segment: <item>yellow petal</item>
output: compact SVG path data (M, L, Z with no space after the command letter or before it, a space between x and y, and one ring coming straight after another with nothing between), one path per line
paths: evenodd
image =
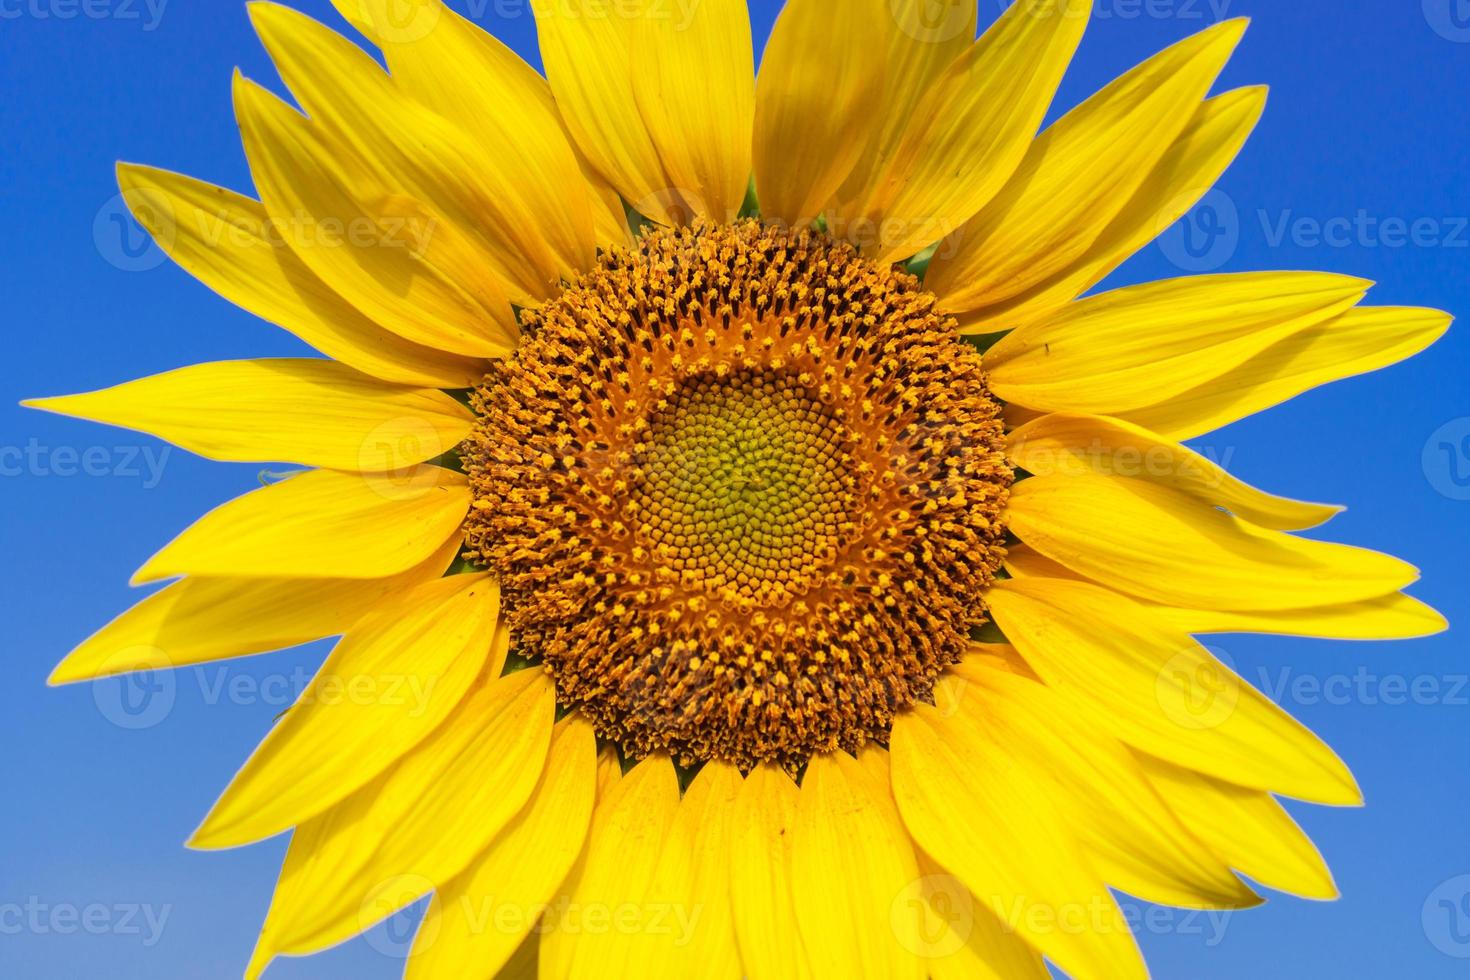
M919 875L911 843L891 807L879 798L875 784L854 759L842 752L815 756L807 766L799 793L792 832L791 885L801 937L819 975L884 978L916 978L924 975L919 958L918 909L893 904Z
M1183 608L1169 605L1146 603L1152 612L1177 629L1190 634L1257 633L1351 640L1385 640L1424 637L1444 631L1448 625L1442 614L1406 594L1395 594L1342 604L1282 610L1244 611ZM1044 556L1025 544L1009 547L1004 565L1013 577L1058 578L1092 582L1105 587L1109 583L1088 579L1071 569Z
M1362 798L1348 769L1315 735L1239 678L1188 635L1169 626L1146 607L1097 586L1074 581L1021 578L999 583L986 598L997 623L1046 684L1065 692L1096 713L1107 731L1143 751L1245 786L1332 805L1358 805Z
M674 224L673 214L683 207L673 188L634 95L632 41L642 9L601 6L584 8L557 0L532 0L543 63L549 83L569 133L586 159L638 212L664 224ZM667 6L657 11L682 21L684 15Z
M999 191L1024 157L1086 27L1091 5L1085 0L1060 0L1056 3L1013 5L969 50L947 68L921 102L898 147L861 210L861 216L877 230L878 242L872 256L879 263L907 258L960 228Z
M281 238L260 203L227 190L161 170L120 163L117 174L123 195L136 218L179 265L231 302L286 329L326 355L383 381L440 388L465 388L477 382L485 370L479 361L441 352L403 339L368 319L310 271Z
M1230 371L1202 385L1154 405L1125 413L1127 419L1170 438L1186 441L1286 401L1317 386L1384 368L1421 352L1447 332L1453 317L1440 311L1411 308L1360 308L1283 340Z
M891 750L894 795L915 843L968 886L978 902L1060 967L1073 975L1142 980L1148 975L1121 911L1075 839L1071 815L1057 812L1054 795L1034 766L1015 764L1032 750L1024 736L975 711L942 712L921 703L894 719Z
M979 6L970 0L890 0L880 16L885 44L860 53L880 79L904 79L905 84L884 84L881 96L870 105L867 119L853 121L859 128L852 136L865 142L864 152L839 191L827 221L856 244L869 248L876 245L876 228L837 227L845 220L863 219L862 207L883 185L894 156L938 79L975 44Z
M269 837L318 814L367 783L429 735L454 709L484 668L499 608L498 586L484 575L457 575L430 582L398 597L354 626L334 650L300 700L279 721L232 782L190 843L207 850L237 846Z
M1156 603L1188 608L1234 610L1284 610L1376 598L1403 588L1418 578L1416 570L1400 560L1368 550L1261 529L1184 494L1148 481L1088 475L1034 477L1016 483L1009 506L1011 530L1030 547L1087 577Z
M1051 976L1040 954L1014 932L1007 929L991 910L977 901L961 880L943 869L922 852L919 856L920 877L913 890L924 914L925 963L931 980L1050 980Z
M1225 509L1260 526L1280 530L1296 530L1318 526L1342 511L1340 507L1296 501L1265 493L1231 476L1223 468L1185 447L1126 422L1110 418L1086 415L1050 414L1015 429L1008 436L1008 456L1014 465L1036 476L1090 474L1147 480Z
M598 800L606 797L611 788L617 784L622 778L621 762L617 748L609 743L599 752L597 772Z
M1420 638L1442 632L1449 627L1444 616L1429 606L1405 594L1394 594L1347 604L1300 609L1257 612L1239 612L1161 607L1160 612L1175 627L1193 634L1233 633L1257 633L1351 640L1382 640Z
M534 668L494 680L474 691L448 721L392 768L320 816L304 823L292 837L277 890L256 950L255 963L280 953L301 954L317 952L359 933L459 875L525 805L543 773L553 726L554 690L549 676Z
M1099 282L1188 212L1211 188L1236 157L1261 117L1266 101L1265 87L1236 89L1206 101L1128 203L1087 251L1062 271L1011 300L959 314L963 333L989 333L1022 327L1044 321ZM939 292L946 309L959 309L967 304L954 293ZM926 286L934 290L941 276L926 277ZM965 289L965 281L951 274L956 289Z
M897 29L885 3L862 0L836 16L829 0L790 0L781 12L763 54L756 90L754 164L762 218L800 227L820 216L867 149L876 104L882 100L885 87L908 90L913 85L908 75L888 76L907 80L909 84L888 86L873 53L889 47L888 33Z
M56 686L146 669L169 669L281 649L343 633L367 613L421 583L439 578L458 552L462 541L456 535L425 561L399 575L378 579L254 580L227 578L187 578L149 596L82 643L58 665L48 681Z
M435 980L449 976L458 980L491 980L513 957L528 935L539 942L532 929L583 849L595 798L597 749L591 724L580 714L573 714L556 725L540 783L524 809L502 829L480 858L465 873L440 887L418 932L406 971L406 980Z
M546 980L562 980L616 976L648 976L655 980L666 980L666 975L643 972L650 948L661 938L688 936L693 909L661 907L657 898L651 898L664 845L673 827L679 803L679 786L670 759L657 755L642 762L616 783L597 804L583 860L568 882L563 896L550 911L540 947L541 975ZM622 916L616 929L609 921L614 914Z
M374 60L355 45L301 13L273 3L259 2L250 5L251 19L282 76L309 115L385 185L423 202L465 234L465 242L482 251L497 275L510 286L515 303L551 297L563 279L590 266L593 258L592 223L585 196L573 193L581 184L576 162L557 127L540 129L511 103L512 90L493 112L481 115L470 134L458 129L437 113L402 96ZM451 36L454 18L440 15L432 32L406 45L384 41L386 52L416 52L441 64L460 63L474 75L473 89L486 90L494 85L495 75L482 75L461 52L430 51L434 42ZM374 20L396 17L389 0L367 0ZM479 134L494 150L475 140Z
M206 362L89 393L28 400L26 406L149 433L207 458L231 462L277 461L342 470L388 472L429 460L452 449L470 433L472 415L451 397L438 391L387 386L338 363L324 359L282 359Z
M1072 831L1107 884L1152 902L1195 908L1224 909L1252 907L1260 901L1217 856L1207 850L1163 803L1130 752L1105 727L1072 711L1066 699L1037 681L994 666L984 658L967 658L951 670L963 688L955 710L991 715L1029 749L1015 764L1033 766L1042 774L1058 813L1070 814Z
M1223 375L1293 334L1342 314L1362 299L1371 283L1350 277L1312 273L1246 273L1169 280L1121 289L1074 303L1047 321L1014 332L1001 339L985 356L992 388L998 397L1034 410L1113 415L1164 401Z
M750 24L745 0L702 0L683 9L651 7L633 22L632 51L636 67L631 76L636 103L668 176L697 213L722 223L734 220L742 205L750 180L754 108L754 71Z
M1316 847L1290 816L1269 794L1236 786L1142 753L1137 757L1149 777L1171 807L1203 841L1233 867L1266 886L1306 898L1328 900L1338 897L1338 891L1327 865Z
M1128 72L1060 120L1035 141L1005 188L961 229L954 250L941 249L926 274L926 284L945 300L947 310L971 309L1009 299L1063 271L1085 255L1185 129L1244 33L1245 20L1233 20L1210 28L1167 49Z
M503 229L510 259L552 246L545 258L552 272L585 271L594 259L598 241L594 231L591 198L546 80L499 40L436 0L427 0L417 16L433 29L403 34L389 29L404 16L396 0L363 0L384 39L380 42L394 81L406 94L459 128L460 139L474 141L479 151L474 157L479 173L471 175L486 185L503 217L482 217L481 221L516 223ZM540 238L545 245L524 241L516 236Z
M470 505L470 492L465 476L439 467L426 467L418 486L408 491L369 475L315 469L257 489L209 512L157 553L134 575L134 585L182 575L227 577L386 578L418 564L441 547L457 531Z
M740 791L731 828L731 907L737 932L742 963L750 980L810 980L816 975L799 932L793 894L791 855L798 793L797 786L783 770L764 763L750 772Z
M405 187L373 173L350 153L330 143L320 128L270 93L237 74L234 87L235 109L253 178L275 229L304 264L368 317L399 336L428 347L479 357L501 357L513 349L517 330L508 294L497 276L485 274L487 260L449 216L436 212L426 198L412 196Z
M661 856L657 876L649 897L655 906L675 911L691 910L686 929L662 930L650 927L653 941L640 965L645 975L669 978L699 976L738 978L745 975L739 957L731 908L730 844L732 835L732 814L742 781L738 769L726 763L711 761L699 771L680 803Z
M531 933L521 944L514 953L512 957L494 977L494 980L539 980L539 934ZM466 973L465 977L474 976Z

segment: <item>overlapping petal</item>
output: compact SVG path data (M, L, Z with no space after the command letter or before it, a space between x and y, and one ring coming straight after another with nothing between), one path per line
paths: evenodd
M654 756L640 763L599 797L583 859L568 880L563 897L550 912L540 943L540 971L544 980L574 980L640 974L653 949L676 942L688 926L691 909L670 907L656 892L662 850L676 819L680 796L675 770L666 757ZM620 928L586 929L589 914L607 920L615 908L625 915Z
M1044 682L1073 696L1103 719L1105 730L1146 752L1238 784L1322 803L1347 806L1361 803L1361 795L1346 765L1317 737L1252 688L1187 634L1167 624L1149 609L1108 590L1087 583L1026 577L999 583L987 599L998 624Z
M801 936L792 882L793 831L797 811L798 787L791 777L774 766L763 764L753 769L742 784L732 821L730 861L731 905L743 967L751 980L776 980L782 978L809 980L819 974Z
M1228 92L1203 102L1180 136L1089 249L1065 269L1010 300L978 309L960 310L967 304L936 285L940 277L926 281L938 291L945 306L955 311L963 333L991 333L1028 326L1046 320L1103 279L1193 208L1208 192L1238 154L1261 117L1266 101L1266 88L1252 87ZM959 289L966 285L962 278L953 276Z
M539 670L525 670L485 683L467 697L457 713L391 769L325 813L296 828L279 883L247 976L253 980L274 955L316 952L347 939L460 875L527 803L542 776L553 729L554 695L551 680Z
M1018 482L1011 492L1010 527L1030 547L1085 576L1153 602L1187 608L1233 610L1285 610L1374 599L1397 591L1418 579L1417 570L1398 559L1364 549L1264 530L1177 490L1150 481L1089 474L1040 476Z
M513 347L515 328L510 292L497 275L487 275L487 255L452 216L438 211L422 189L414 193L333 144L328 133L266 90L237 74L234 87L235 108L251 172L269 217L298 258L366 316L407 340L433 348L476 357L500 357Z
M378 579L286 579L188 578L150 595L82 643L53 670L49 683L67 684L141 670L169 669L277 650L345 632L366 614L420 584L440 577L462 546L458 535L417 566L395 576Z
M882 100L886 89L908 91L907 87L888 86L876 53L889 47L888 33L897 29L884 0L858 0L848 16L832 19L829 0L791 0L784 6L765 49L757 82L753 150L756 185L763 219L799 226L819 218L874 140L874 105Z
M1003 400L1035 410L1114 415L1165 401L1228 373L1283 339L1344 314L1363 298L1371 283L1349 277L1315 273L1247 273L1169 280L1129 287L1079 301L1044 322L1016 330L1000 340L985 356L993 392Z
M430 387L467 387L483 375L483 364L475 359L446 353L403 338L373 322L309 269L290 246L261 203L185 176L124 163L118 167L119 185L132 213L176 262L226 299L286 329L330 357L384 381Z
M1028 423L1008 433L1008 457L1014 465L1035 476L1088 473L1146 480L1225 509L1260 526L1280 530L1298 530L1318 526L1342 511L1340 507L1291 500L1263 492L1230 475L1219 465L1173 441L1167 440L1135 425L1107 417L1070 414L1050 414Z
M1053 3L1014 3L986 33L937 75L930 90L916 103L891 156L868 174L863 197L829 217L835 232L862 245L876 262L898 261L917 253L961 227L1000 191L1026 154L1085 29L1092 5L1084 0L1059 0ZM937 59L947 48L937 47L931 53Z
M802 941L818 974L912 980L923 975L918 935L919 909L912 907L893 908L893 900L909 889L919 874L911 843L885 791L851 757L841 752L812 758L804 774L792 825L791 886Z
M406 980L437 980L442 977L491 980L514 958L529 936L532 953L540 937L533 931L541 915L582 851L595 800L597 752L593 729L585 717L575 714L556 724L541 779L525 808L503 827L478 860L454 880L439 887L419 931L407 965Z
M225 848L261 840L316 816L372 780L428 736L452 712L485 669L499 608L498 587L486 575L448 576L403 593L357 624L339 643L299 702L286 712L225 791L191 842L199 848ZM503 663L506 649L501 645L494 656Z
M1282 340L1232 370L1163 402L1122 413L1125 418L1172 439L1188 440L1280 404L1318 386L1385 368L1419 353L1439 339L1448 330L1453 318L1442 311L1416 308L1359 308Z
M1198 107L1245 31L1245 21L1235 20L1216 25L1161 52L1084 102L1036 139L1004 188L956 234L952 249L942 250L930 267L928 282L952 309L965 310L1004 302L1061 273L1086 254L1191 122Z
M1148 975L1120 909L1075 837L1070 815L1061 809L1042 769L1017 762L1048 750L1049 735L1006 724L1004 699L985 701L996 713L974 710L945 712L921 704L896 718L892 738L893 789L904 821L916 844L967 886L979 902L1061 968L1077 975L1143 979ZM978 709L978 698L965 702Z

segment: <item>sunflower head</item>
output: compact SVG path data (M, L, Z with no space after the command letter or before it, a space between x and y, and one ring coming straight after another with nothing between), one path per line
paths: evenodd
M546 662L563 700L582 709L633 758L667 750L688 764L719 758L745 766L774 760L795 772L812 754L886 740L894 713L927 696L940 671L958 660L984 616L983 595L1003 560L1003 510L1010 481L999 405L987 389L980 358L912 275L868 261L820 232L780 230L749 221L651 231L631 246L612 249L553 302L526 316L524 340L514 355L495 365L472 399L478 417L466 457L475 501L465 528L472 557L498 576L512 629L527 653Z

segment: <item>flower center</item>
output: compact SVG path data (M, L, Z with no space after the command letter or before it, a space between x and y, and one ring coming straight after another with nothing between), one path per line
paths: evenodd
M649 429L633 453L643 473L634 490L630 510L638 515L640 534L666 566L676 571L687 586L767 602L783 599L799 591L839 554L841 542L851 534L856 474L845 425L788 370L744 369L722 378L710 371L683 379L665 407L652 412Z
M753 222L646 233L632 249L613 249L557 299L526 317L524 342L513 356L495 365L473 398L479 421L464 453L476 501L466 525L469 557L498 574L511 633L553 675L562 705L585 711L603 736L634 757L667 750L686 766L718 757L743 766L769 760L795 770L815 753L886 740L895 712L929 696L939 673L963 654L972 629L984 622L984 594L1002 560L1003 511L1012 475L1004 462L1000 406L988 392L978 356L913 277L863 260L849 248L815 233L778 231Z

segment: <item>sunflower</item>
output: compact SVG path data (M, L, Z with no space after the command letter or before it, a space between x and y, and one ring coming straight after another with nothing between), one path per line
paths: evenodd
M1264 108L1263 89L1210 93L1245 26L1222 22L1154 56L1037 133L1089 17L1086 0L1022 0L978 36L974 2L788 0L756 74L743 2L535 1L545 78L440 2L337 1L386 62L293 10L260 2L249 11L300 110L237 76L233 98L259 201L171 173L124 164L119 181L134 213L178 263L224 297L289 330L327 357L208 363L32 406L150 433L214 460L289 463L300 468L208 513L144 565L137 582L173 579L65 658L54 684L215 661L341 635L320 673L245 764L190 843L216 850L295 830L249 972L337 944L432 893L407 966L408 977L1027 977L1147 975L1113 890L1184 908L1237 909L1260 902L1238 875L1315 900L1337 894L1322 859L1275 798L1359 805L1354 777L1327 746L1250 687L1195 637L1227 631L1382 640L1436 633L1441 617L1404 593L1416 570L1388 556L1300 535L1339 511L1258 491L1182 444L1321 384L1387 366L1428 347L1449 325L1435 310L1361 307L1370 283L1339 275L1271 271L1177 279L1093 294L1093 287L1194 205L1235 157Z

